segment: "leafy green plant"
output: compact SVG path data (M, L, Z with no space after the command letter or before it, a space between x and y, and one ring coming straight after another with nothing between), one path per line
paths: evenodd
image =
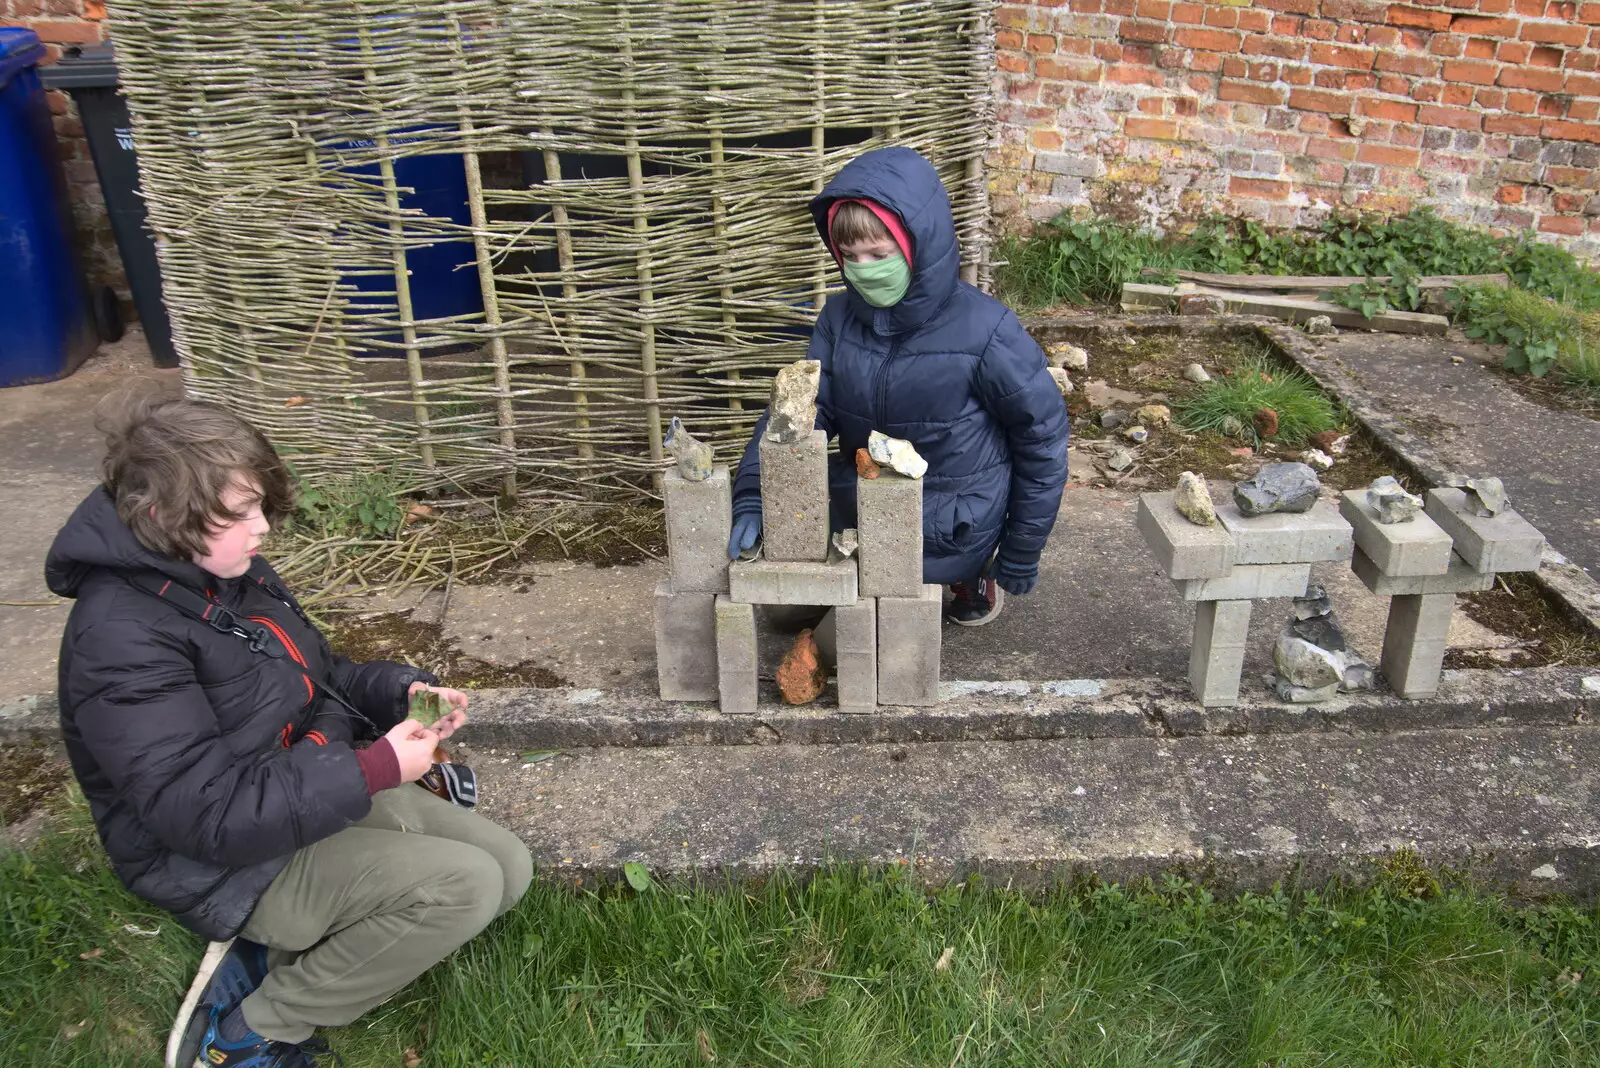
M296 493L295 522L329 534L368 538L387 538L397 533L405 520L397 481L392 474L369 473L348 478L321 478L313 482L292 469Z
M1339 412L1331 400L1301 371L1284 369L1261 358L1241 365L1200 386L1175 403L1177 421L1191 430L1209 431L1229 436L1253 432L1253 417L1260 408L1272 409L1278 416L1277 440L1291 446L1301 446L1313 435L1339 426Z
M1564 348L1577 349L1582 319L1574 309L1517 287L1469 286L1455 290L1452 299L1456 319L1468 337L1507 346L1504 364L1511 371L1543 377L1555 366Z
M1370 277L1365 280L1329 294L1329 301L1358 311L1368 319L1392 309L1416 311L1424 305L1424 297L1419 278L1408 264L1399 264L1390 277Z
M1109 303L1118 300L1123 283L1139 280L1143 269L1171 270L1188 268L1207 269L1212 266L1189 249L1147 230L1136 230L1110 219L1073 220L1065 217L1048 224L1028 240L1012 238L1001 243L1000 282L1009 299L1025 307L1044 307L1066 303Z

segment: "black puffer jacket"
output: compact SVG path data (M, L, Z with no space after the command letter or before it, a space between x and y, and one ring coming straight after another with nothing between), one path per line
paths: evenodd
M81 504L57 536L46 561L46 580L54 593L76 599L63 637L59 665L60 718L68 754L115 869L125 885L202 936L220 941L237 933L274 877L297 849L329 836L368 814L370 798L351 743L372 730L323 694L325 678L383 731L404 717L409 683L432 676L406 665L379 661L359 665L331 654L324 638L299 612L268 566L259 559L243 579L218 580L191 564L149 551L120 520L108 492L99 488ZM274 627L296 656L277 660L251 651L245 640L211 627L128 583L128 575L150 569L200 593L210 592L227 610Z

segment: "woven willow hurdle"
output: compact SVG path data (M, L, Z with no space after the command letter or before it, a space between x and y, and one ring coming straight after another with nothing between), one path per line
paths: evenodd
M646 496L662 463L663 424L675 413L730 457L765 402L770 371L802 354L808 325L837 279L804 205L847 160L869 147L904 143L933 158L953 196L970 281L986 258L983 155L991 62L986 0L434 0L424 3L303 0L216 6L184 0L132 0L112 7L121 71L177 344L191 393L229 404L259 424L305 473L328 476L390 469L410 491L486 488L553 499L628 499ZM477 273L482 310L433 320L412 318L421 278L408 276L408 257L444 241L461 250L459 270ZM410 210L394 166L405 157L451 155L463 166L469 218L455 221ZM377 312L354 289L358 276L387 277Z

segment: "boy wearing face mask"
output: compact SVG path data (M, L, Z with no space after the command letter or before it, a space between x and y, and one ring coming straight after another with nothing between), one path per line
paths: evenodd
M959 249L948 196L931 163L909 148L895 147L871 151L848 164L809 206L821 237L840 266L847 292L827 303L814 328L807 356L822 363L816 425L840 441L830 465L831 520L835 531L856 526L855 456L873 430L910 441L929 466L923 482L924 582L950 585L954 597L945 614L958 625L979 626L995 618L1003 602L1001 591L1024 596L1036 586L1039 556L1054 524L1066 475L1067 418L1064 405L1041 350L1007 307L959 279ZM763 414L741 463L735 480L730 558L753 545L761 533L758 442L767 424Z

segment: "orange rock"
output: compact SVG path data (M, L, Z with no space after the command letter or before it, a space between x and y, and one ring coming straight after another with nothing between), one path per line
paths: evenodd
M1311 440L1315 447L1326 454L1332 455L1334 443L1338 441L1340 436L1337 430L1327 430L1312 436Z
M1253 424L1258 435L1264 438L1275 436L1279 428L1279 417L1275 410L1263 407L1256 410L1253 417Z
M791 705L807 704L817 699L824 690L827 676L820 659L820 652L809 628L800 632L791 648L785 656L776 674L776 680L785 702Z
M880 465L872 459L867 449L859 448L856 454L856 468L860 477L868 479L877 479L882 471Z

